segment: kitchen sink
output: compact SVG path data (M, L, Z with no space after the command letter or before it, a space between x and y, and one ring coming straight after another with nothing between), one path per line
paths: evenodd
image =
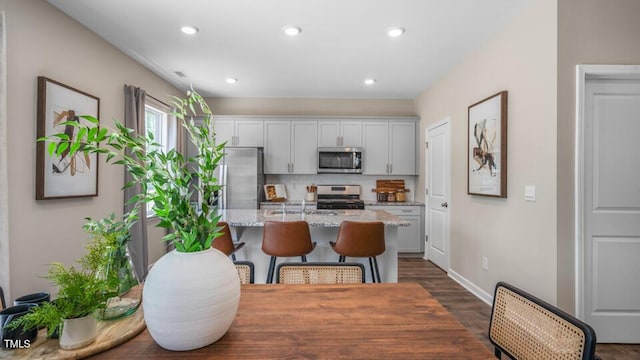
M280 210L266 210L265 212L265 216L269 216L282 215L284 211ZM284 214L300 214L300 211L292 210L286 210L285 209Z
M332 210L317 210L313 209L311 210L305 210L306 215L307 214L322 215L327 215L332 216L340 214L336 211Z
M317 215L332 216L339 215L338 211L330 210L324 210L308 209L303 212L308 215ZM283 210L279 209L272 210L265 210L264 216L274 216L283 215L283 211ZM301 214L301 210L285 210L284 214Z

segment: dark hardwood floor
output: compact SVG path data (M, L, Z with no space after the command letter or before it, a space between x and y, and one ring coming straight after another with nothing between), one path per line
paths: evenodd
M493 351L493 347L488 338L488 329L491 307L483 302L447 276L445 272L430 262L415 258L400 258L398 264L399 282L418 282L428 291L472 333ZM640 345L606 344L597 344L596 353L604 360L614 359L618 360L635 359L640 359Z

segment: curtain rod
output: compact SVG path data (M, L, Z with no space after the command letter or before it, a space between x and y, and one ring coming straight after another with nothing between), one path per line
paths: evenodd
M162 101L155 97L147 93L146 96L147 96L164 105L168 107L169 109L171 106Z
M171 108L172 107L163 101L157 98L151 95L145 91L145 95L162 104L168 107L169 108ZM124 86L132 86L134 85L130 85L124 84Z

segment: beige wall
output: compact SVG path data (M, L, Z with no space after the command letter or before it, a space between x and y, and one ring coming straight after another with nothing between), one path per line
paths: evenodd
M533 293L552 303L556 302L556 180L556 58L557 12L555 0L532 1L505 29L468 56L441 80L416 99L417 112L421 118L420 143L424 143L426 127L447 117L451 118L452 139L451 190L450 212L451 216L451 269L491 296L496 281L508 281ZM467 195L467 107L502 90L508 90L508 199L498 199ZM524 185L535 185L537 189L537 202L524 202L523 193ZM481 256L488 256L490 269L486 272L481 270ZM424 147L420 146L420 174L424 174ZM425 175L421 175L418 190L424 187Z
M207 101L214 114L223 115L295 115L318 116L405 116L411 117L416 115L412 100L366 99L319 99L297 98L208 98Z
M558 268L558 304L568 311L573 312L575 299L574 248L574 188L573 184L575 120L575 67L579 64L640 64L640 46L638 40L640 33L640 0L560 0L558 8L558 106L557 143L558 151L557 158L558 186L557 210Z
M35 201L35 159L37 76L45 76L100 97L100 117L105 124L112 124L112 119L123 119L123 87L125 83L142 87L154 96L165 99L170 95L180 95L180 92L76 22L43 1L0 1L0 9L6 13L8 54L8 105L9 187L10 191L9 208L11 263L11 298L30 292L49 289L48 281L38 276L47 274L48 264L55 261L71 264L83 253L86 237L81 228L87 216L97 218L112 212L122 213L122 195L123 173L122 168L99 163L99 196L94 198ZM156 248L164 245L151 241L152 253L157 254Z

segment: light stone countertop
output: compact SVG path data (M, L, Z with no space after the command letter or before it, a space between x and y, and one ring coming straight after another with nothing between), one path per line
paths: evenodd
M379 202L375 200L364 200L365 206L426 206L423 202L412 201L398 202ZM287 206L299 206L302 204L302 200L288 200L283 203ZM282 202L272 202L267 201L259 203L262 205L275 206L281 206ZM306 205L310 207L315 207L317 203L316 200L312 202L306 202Z
M380 202L373 200L364 200L365 206L377 206L425 206L425 204L421 202L414 201L396 202Z
M341 222L345 220L362 222L379 221L383 222L385 226L398 227L407 227L411 224L408 220L403 220L385 211L359 210L323 210L307 209L303 215L300 210L294 211L287 211L284 215L280 209L229 209L221 211L222 221L226 221L230 226L247 227L263 227L265 221L293 221L304 220L308 222L310 227L339 227Z

